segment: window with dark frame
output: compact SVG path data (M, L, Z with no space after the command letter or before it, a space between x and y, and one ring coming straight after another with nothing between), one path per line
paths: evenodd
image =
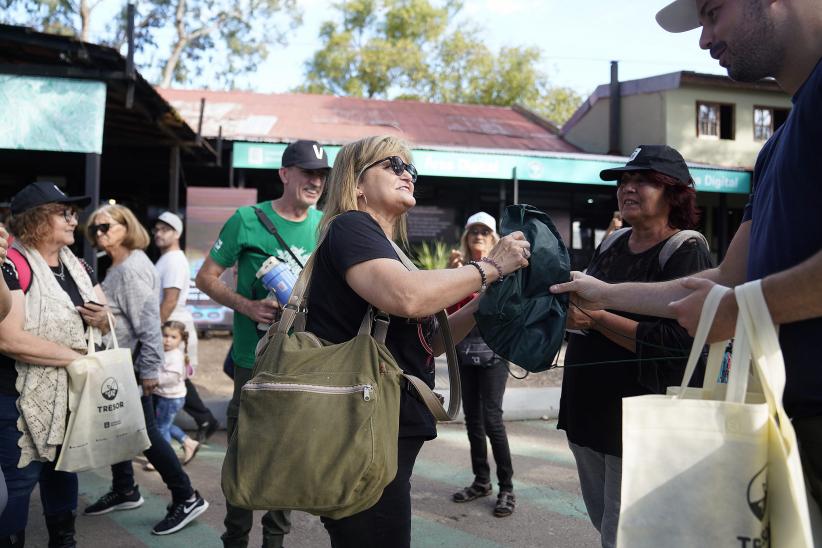
M711 139L733 140L735 138L734 133L735 125L734 104L727 104L703 102L697 102L697 137Z
M754 106L754 141L765 141L770 138L773 134L782 124L786 120L789 113L789 109L763 106Z

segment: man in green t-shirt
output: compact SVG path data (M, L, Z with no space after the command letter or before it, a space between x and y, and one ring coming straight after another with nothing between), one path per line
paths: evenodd
M251 378L256 346L260 336L257 323L269 324L274 321L279 304L268 298L268 292L256 277L256 273L264 261L273 255L287 264L297 276L302 268L295 258L303 265L317 244L317 230L322 214L313 207L320 198L330 169L325 151L316 141L295 141L285 149L279 174L283 184L283 195L276 200L239 208L225 224L196 278L197 287L217 302L234 310L232 357L235 363L234 392L227 411L227 425L229 440L236 426L241 388ZM253 520L252 511L231 506L227 501L226 530L222 537L225 548L246 547ZM281 547L284 535L290 531L290 512L270 511L262 518L264 547ZM237 265L237 291L230 289L219 278L224 270ZM254 208L258 208L271 221L290 250L283 249L277 238L264 225Z

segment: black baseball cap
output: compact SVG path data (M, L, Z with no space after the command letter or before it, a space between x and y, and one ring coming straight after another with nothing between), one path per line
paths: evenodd
M327 153L317 141L305 140L298 140L288 145L285 150L282 157L282 167L289 167L294 166L309 170L320 170L325 169L330 170Z
M639 145L630 156L627 164L623 167L607 169L600 172L600 178L607 181L612 180L619 180L624 172L655 171L674 178L684 185L689 185L691 180L690 172L681 154L671 147L664 145Z
M67 195L52 182L44 181L32 183L26 186L12 197L10 204L10 210L13 215L19 214L38 206L51 203L75 204L81 207L88 205L91 201L91 198L87 196L72 197Z

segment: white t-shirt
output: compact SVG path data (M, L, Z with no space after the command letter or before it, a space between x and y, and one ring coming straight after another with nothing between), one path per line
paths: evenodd
M169 398L181 398L185 397L187 392L185 384L186 374L185 360L184 353L179 349L164 352L164 364L159 373L158 379L159 385L155 388L154 393L159 396Z
M174 311L182 313L186 310L186 302L188 297L190 280L189 264L187 258L182 250L173 250L165 253L160 257L155 266L159 274L161 291L160 300L162 301L164 290L167 288L178 288L180 292Z

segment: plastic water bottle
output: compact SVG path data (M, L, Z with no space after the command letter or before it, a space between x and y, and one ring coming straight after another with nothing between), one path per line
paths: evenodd
M277 301L281 307L285 306L288 302L297 279L287 264L280 262L276 257L269 257L261 266L255 275L269 292L268 298ZM271 326L259 322L258 329L265 331Z

